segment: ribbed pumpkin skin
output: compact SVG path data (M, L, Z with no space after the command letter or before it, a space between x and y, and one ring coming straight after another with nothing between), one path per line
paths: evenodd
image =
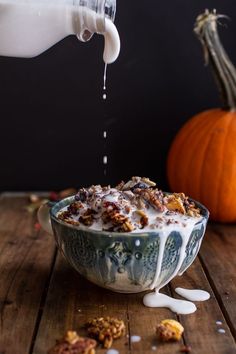
M173 142L169 154L167 164L167 172L170 188L176 192L183 192L187 195L199 201L209 209L211 218L213 220L221 222L236 222L236 112L224 111L220 109L213 109L201 113L195 116L186 123L179 132Z

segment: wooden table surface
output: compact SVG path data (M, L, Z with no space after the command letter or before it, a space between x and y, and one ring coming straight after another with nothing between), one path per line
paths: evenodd
M3 194L0 198L0 354L46 354L48 349L54 345L56 339L62 337L66 330L72 329L77 330L80 334L84 334L83 325L91 317L110 315L121 318L125 321L128 335L114 342L113 348L121 353L156 353L160 354L175 353L180 353L181 346L185 344L191 346L193 354L232 354L236 352L236 226L209 224L200 252L200 255L182 277L175 278L163 291L178 298L173 289L178 286L189 288L201 288L210 292L211 296L210 300L197 303L197 310L194 314L177 316L167 309L155 309L147 308L142 305L143 293L133 295L117 294L100 288L90 283L78 275L57 252L53 238L42 230L37 230L34 225L36 220L35 216L26 211L25 207L28 203L27 198L22 196L11 196ZM176 318L181 322L185 329L182 342L163 344L158 343L155 337L155 326L162 320L167 318ZM131 335L138 335L142 339L137 343L131 343L129 339ZM104 349L98 348L96 353L107 353ZM217 325L216 321L221 321L223 325ZM220 327L225 333L219 332Z

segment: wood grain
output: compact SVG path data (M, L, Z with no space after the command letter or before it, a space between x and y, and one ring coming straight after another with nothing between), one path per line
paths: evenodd
M215 296L205 275L201 265L197 258L192 265L183 276L174 278L171 283L173 297L180 298L173 290L177 287L181 287L189 289L200 289L208 291L212 297L209 300L201 302L195 302L198 311L190 315L183 315L179 316L180 321L185 328L184 335L185 344L190 345L194 354L210 353L220 353L229 354L236 350L234 339L221 311L220 307L216 300ZM226 333L219 333L218 329L223 328ZM221 321L222 325L220 326L216 324L216 321Z
M65 332L70 329L77 330L82 335L87 335L83 327L86 322L91 318L103 316L108 316L117 317L124 320L127 330L127 336L121 339L115 341L112 347L119 351L120 354L133 352L142 353L147 353L154 352L153 348L158 346L158 353L163 354L168 353L170 348L179 348L179 344L171 343L173 344L163 346L159 345L155 339L155 326L164 318L175 317L168 309L153 309L147 308L142 305L142 300L143 294L121 294L112 292L98 287L90 283L83 278L72 269L61 256L58 256L53 276L51 282L43 315L33 353L38 354L46 353L49 348L54 345L56 339L62 337ZM137 335L141 337L141 341L137 343L132 343L132 336ZM105 353L106 351L99 346L97 353Z
M209 224L206 236L201 249L200 256L203 265L215 294L234 337L236 341L236 225L223 225Z
M99 316L115 316L124 320L127 328L127 335L121 339L114 341L113 348L118 350L120 354L140 353L141 354L156 353L160 354L179 353L181 346L185 343L191 346L193 354L231 354L236 353L236 346L234 341L236 322L236 277L235 273L236 265L236 225L230 226L211 224L208 228L200 253L200 259L196 260L183 276L175 278L162 292L180 297L174 293L174 287L201 288L210 292L211 300L197 304L198 311L191 315L177 316L167 309L156 309L144 307L142 303L143 294L119 294L99 288L86 280L73 270L59 254L56 256L53 238L42 231L36 231L34 227L35 218L24 209L27 203L27 198L10 196L0 196L0 336L0 354L46 354L48 349L69 329L77 330L82 335L86 334L84 325L88 319ZM158 343L155 336L155 327L164 318L178 318L185 328L183 342L163 344ZM142 337L139 342L133 343L131 339L134 335ZM96 353L105 354L106 350L99 347ZM223 328L226 333L219 333L218 328ZM221 321L223 325L217 326L216 321Z
M1 201L0 236L1 251L0 258L0 351L9 354L15 353L24 354L29 352L31 345L40 305L41 300L50 271L52 261L55 248L53 240L43 232L37 232L34 228L34 220L31 215L23 209L27 202L25 199L12 198L10 201L3 198Z

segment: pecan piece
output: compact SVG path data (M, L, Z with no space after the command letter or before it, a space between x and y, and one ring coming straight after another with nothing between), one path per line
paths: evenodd
M83 207L82 203L78 201L78 202L71 203L68 207L68 211L72 214L74 215L78 215L79 214L79 210Z
M148 201L154 208L161 212L164 211L164 206L161 198L160 197L159 193L154 190L150 189L145 189L147 190L140 190L140 194L144 200Z
M58 219L65 221L66 221L71 217L71 213L68 211L63 211L59 213L58 212L57 218L58 216Z
M141 210L137 210L136 212L140 217L140 223L143 229L146 225L148 225L148 217L145 213L145 212Z
M93 216L96 212L93 210L88 208L84 214L79 217L79 221L86 226L91 226L93 224L94 218Z

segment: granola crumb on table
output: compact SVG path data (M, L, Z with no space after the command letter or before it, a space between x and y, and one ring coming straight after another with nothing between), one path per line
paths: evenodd
M156 333L159 340L164 342L171 341L179 341L181 338L184 331L184 329L182 325L177 321L172 319L168 319L161 321L161 323L157 325L156 329Z
M66 335L61 339L56 341L56 342L55 346L48 351L48 354L94 354L96 353L95 348L97 344L96 340L90 338L82 337L79 336L76 331L67 331Z
M112 345L114 339L122 338L125 334L125 326L124 321L113 317L101 317L99 318L95 318L87 322L86 326L88 333L88 335L94 338L102 344L104 348L109 349Z

